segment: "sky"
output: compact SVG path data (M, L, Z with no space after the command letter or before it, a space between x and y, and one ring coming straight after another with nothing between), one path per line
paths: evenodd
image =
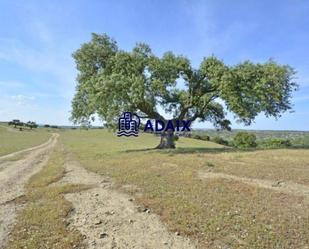
M147 42L158 56L168 51L187 56L196 68L205 56L215 55L231 66L248 59L257 62L264 62L271 58L282 64L288 64L297 70L295 81L300 85L293 97L293 113L287 112L278 120L259 115L251 126L246 127L234 121L231 112L227 116L232 119L232 128L279 130L309 130L309 14L309 1L291 0L270 1L264 0L204 0L155 1L145 0L120 1L70 0L62 1L0 0L0 120L20 119L24 121L33 120L41 124L56 124L69 125L71 102L75 91L77 71L71 54L91 38L91 33L106 33L117 41L119 48L130 51L136 42ZM193 127L202 128L212 128L210 123L195 123Z

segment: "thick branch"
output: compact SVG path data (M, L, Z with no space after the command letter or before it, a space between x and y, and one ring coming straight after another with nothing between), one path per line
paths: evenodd
M150 118L155 119L165 120L166 119L157 112L148 104L145 102L144 102L142 103L137 106L139 110L148 115Z
M203 117L203 113L204 113L207 107L212 101L218 97L217 95L213 95L207 102L205 102L201 109L197 111L196 112L193 116L193 117L190 118L191 122L195 121L198 117L199 118Z

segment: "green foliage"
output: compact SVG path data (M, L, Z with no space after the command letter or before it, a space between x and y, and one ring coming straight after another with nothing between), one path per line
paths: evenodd
M216 143L219 144L227 146L229 145L229 142L221 137L220 136L216 136L212 138L211 141Z
M282 148L291 147L292 145L291 141L288 139L272 138L263 141L260 146L263 148Z
M296 85L292 80L295 71L287 65L280 65L271 60L263 64L259 63L255 64L249 61L232 66L226 65L220 60L213 56L203 59L199 68L193 68L187 57L175 55L171 52L165 52L161 58L154 55L148 45L139 42L131 51L119 50L116 42L105 34L101 35L93 34L90 42L84 44L73 54L78 72L76 92L72 104L72 111L71 120L78 124L91 119L96 114L109 125L116 123L120 114L124 111L131 111L139 113L144 117L164 120L163 114L158 112L158 106L175 119L186 119L212 122L216 128L230 129L230 121L225 118L225 112L223 106L215 100L219 98L224 101L229 111L233 112L240 121L246 124L250 124L260 112L268 116L279 117L281 113L291 109L290 99L292 92L296 89ZM180 80L184 82L185 88L179 88L176 83Z
M32 121L28 121L25 125L31 129L36 128L39 126L34 122Z
M19 127L21 130L21 127L25 126L31 129L36 128L39 126L33 121L29 121L26 123L19 121L21 120L15 119L9 122L8 123L9 126L13 126L12 125L16 128Z
M24 126L26 124L17 119L15 119L9 122L8 123L9 126L14 125L15 128Z
M210 137L208 135L204 135L203 133L203 135L195 134L192 136L192 138L200 140L209 141L210 141Z
M244 132L241 132L237 133L235 137L234 137L232 142L233 146L237 147L238 148L253 148L257 146L256 139L256 135L252 133Z
M307 134L305 135L303 135L299 137L295 138L292 139L293 144L291 145L298 147L309 148L309 135Z
M179 140L179 136L178 135L174 135L173 138L173 140L174 142Z

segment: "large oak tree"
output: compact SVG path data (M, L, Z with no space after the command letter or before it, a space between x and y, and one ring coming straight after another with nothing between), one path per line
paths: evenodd
M92 34L91 41L82 45L73 55L78 71L76 93L72 102L72 114L71 119L76 123L81 123L89 120L96 114L108 124L115 124L120 114L125 111L137 112L146 118L165 120L163 112L167 113L175 119L186 119L212 122L216 128L229 129L230 121L226 119L222 100L228 111L232 112L239 121L247 125L251 124L259 113L264 113L267 117L272 116L278 118L284 112L291 109L291 95L297 86L293 81L294 70L289 65L280 65L271 59L263 64L246 61L232 66L226 64L214 56L205 57L198 68L193 68L188 58L167 52L161 57L154 55L149 46L143 43L138 43L130 52L119 49L116 42L107 35ZM174 148L173 131L162 135L158 148ZM157 110L160 106L161 113Z

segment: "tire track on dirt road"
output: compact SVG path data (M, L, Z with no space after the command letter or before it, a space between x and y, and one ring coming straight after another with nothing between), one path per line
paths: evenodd
M137 206L131 198L127 194L120 193L112 188L112 181L108 178L88 171L81 166L76 161L68 160L65 165L67 173L58 184L65 184L70 183L94 185L91 189L77 193L66 194L65 198L71 202L75 208L68 219L69 228L74 230L78 229L84 237L85 248L90 249L151 249L197 249L196 245L187 238L169 232L157 215L151 213L150 210Z
M15 220L16 212L22 208L22 205L17 205L11 201L23 194L24 185L30 177L39 171L47 162L51 151L56 144L59 134L54 133L49 140L41 145L0 157L0 169L1 167L0 176L0 249L4 245ZM28 153L20 160L16 161L8 161L4 160L26 152Z

